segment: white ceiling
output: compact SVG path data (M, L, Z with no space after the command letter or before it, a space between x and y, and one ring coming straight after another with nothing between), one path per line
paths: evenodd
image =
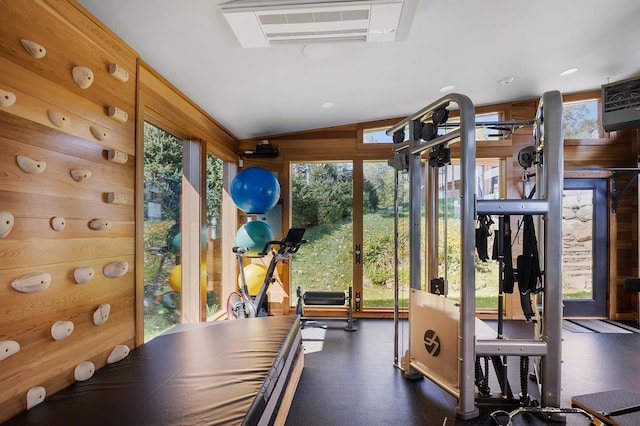
M274 47L247 49L241 47L223 16L220 5L228 0L77 0L87 9L137 51L144 60L233 134L242 139L386 118L407 116L442 96L439 89L446 85L455 85L455 92L468 95L476 106L538 97L546 90L559 90L565 93L596 89L603 85L640 74L640 0L419 0L407 39L390 43L337 43L314 48L323 57L311 58L302 54L303 45L279 45ZM561 78L561 71L578 66L578 72ZM499 81L510 76L516 77L511 85L501 85ZM331 108L321 108L326 103L336 104Z

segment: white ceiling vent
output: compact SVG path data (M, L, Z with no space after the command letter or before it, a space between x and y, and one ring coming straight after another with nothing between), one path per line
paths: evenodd
M299 43L353 41L373 42L392 41L397 39L402 24L403 6L407 9L406 4L412 2L407 0L366 0L344 1L337 0L324 2L299 0L238 0L224 3L221 10L243 47L265 47L283 43Z

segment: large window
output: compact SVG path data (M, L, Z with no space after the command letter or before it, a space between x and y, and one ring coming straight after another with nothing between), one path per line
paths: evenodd
M211 154L207 154L206 169L206 215L207 221L206 230L206 309L207 319L223 308L225 291L223 284L222 264L223 266L222 253L223 247L222 240L223 216L222 212L223 192L223 161Z
M144 132L144 318L144 340L149 340L181 322L183 264L181 256L183 245L181 222L185 220L182 214L184 171L184 141L145 121ZM201 241L206 247L206 264L201 265L198 282L201 302L200 310L208 317L220 309L222 294L222 270L220 230L222 226L222 186L223 164L221 160L212 155L207 155L206 166L206 222L203 226Z
M144 338L146 342L181 322L180 311L181 272L180 249L181 244L180 227L180 209L183 149L182 140L151 124L145 122L144 129L144 301Z
M365 307L394 307L394 184L395 170L384 161L368 161L363 163L363 245L362 249L363 277L363 298Z
M314 162L312 163L295 163L291 164L292 208L291 221L292 227L306 228L305 237L308 241L291 260L291 282L292 294L299 285L304 292L310 290L325 291L346 291L353 283L352 263L353 259L353 211L352 207L353 193L353 166L351 162ZM291 298L291 303L295 305L295 298Z

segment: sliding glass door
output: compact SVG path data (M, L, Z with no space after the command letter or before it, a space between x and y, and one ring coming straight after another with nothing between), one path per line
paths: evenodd
M291 226L306 228L305 239L309 241L291 259L291 303L296 304L295 291L299 287L304 291L347 291L353 284L353 195L353 164L349 162L307 162L303 163L292 163L290 167L291 185Z

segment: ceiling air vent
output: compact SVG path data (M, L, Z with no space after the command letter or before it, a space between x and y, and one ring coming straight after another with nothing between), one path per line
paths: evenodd
M407 3L412 3L416 0L382 0L330 1L323 2L275 0L260 1L254 0L238 0L224 3L221 10L243 47L268 47L276 44L291 43L299 43L306 44L316 42L329 43L343 41L381 42L397 40L404 21L409 20L402 15L407 15Z

